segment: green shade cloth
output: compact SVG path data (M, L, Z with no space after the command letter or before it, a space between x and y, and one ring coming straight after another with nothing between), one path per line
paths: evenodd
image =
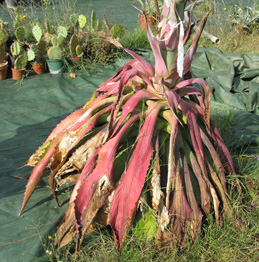
M68 74L51 75L47 74L30 76L22 81L16 81L9 79L0 82L0 175L1 179L0 188L0 248L1 262L10 261L49 261L44 250L52 250L51 244L53 240L48 238L49 234L53 236L61 221L68 203L70 189L64 187L59 193L61 208L57 208L47 182L47 177L40 183L28 203L21 217L18 217L28 176L33 168L23 166L29 157L44 141L55 126L69 114L83 105L99 85L113 75L125 61L119 60L115 64L100 68L98 72L91 76L80 74L75 78L70 78ZM193 73L197 76L207 79L212 89L212 117L233 115L237 123L231 127L231 132L225 132L229 147L233 150L239 150L246 147L253 153L258 153L259 136L258 95L259 86L258 79L258 66L259 56L248 56L223 53L213 47L208 49L199 49L192 68ZM152 61L151 52L141 53Z

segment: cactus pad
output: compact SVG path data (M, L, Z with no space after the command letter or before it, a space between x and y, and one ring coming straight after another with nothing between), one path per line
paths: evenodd
M53 46L54 47L50 47L48 51L48 55L49 59L61 59L62 57L62 52L61 48Z
M15 35L17 40L20 42L24 41L25 33L25 29L22 27L18 27L15 31Z
M72 57L75 57L76 55L76 48L78 44L78 39L76 35L74 35L76 34L72 35L70 42L70 53Z
M102 22L100 18L97 19L96 31L98 32L102 30L103 23Z
M78 18L79 26L82 30L86 25L87 23L87 19L85 15L81 14L81 16L80 14Z
M13 57L18 57L21 53L22 52L22 48L19 42L15 41L11 46L10 48L11 50L11 54L12 52Z
M83 54L83 49L81 45L77 45L76 48L76 55L78 56L82 56Z
M78 22L78 15L77 14L73 14L69 16L71 17L69 19L72 26L76 26Z
M39 25L35 25L32 29L32 31L33 35L37 42L40 42L42 35L43 35L41 27Z
M27 55L22 55L18 57L17 57L16 61L15 59L14 69L24 69L26 67L28 60L28 59Z
M60 35L65 38L66 38L68 33L66 28L64 26L60 26L57 28L57 32L59 36Z
M27 51L28 61L33 61L35 58L35 52L32 48Z
M117 25L112 26L111 30L111 34L113 38L117 39L121 39L123 36L125 32L125 28L121 25L119 24L115 24Z
M91 26L93 30L95 26L96 17L96 14L94 10L93 10L91 14Z

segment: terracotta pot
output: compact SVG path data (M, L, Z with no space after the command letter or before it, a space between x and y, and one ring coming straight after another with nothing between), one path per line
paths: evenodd
M25 74L25 68L23 69L17 69L11 68L12 70L12 78L15 80L20 80Z
M72 57L72 59L74 62L79 63L81 61L81 57Z
M6 60L4 63L0 63L0 81L5 80L7 76L8 63Z
M37 74L41 74L45 72L45 64L43 63L37 64L39 63L34 63L33 66L34 72Z
M146 27L146 23L144 15L140 13L139 15L140 25L141 29L143 29L143 31ZM152 16L148 16L147 19L148 23L151 28L153 28L154 24L154 17Z

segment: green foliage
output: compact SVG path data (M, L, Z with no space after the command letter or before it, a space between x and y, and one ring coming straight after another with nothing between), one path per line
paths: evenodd
M27 62L28 62L28 58L27 55L20 55L20 57L19 55L15 61L14 68L15 69L22 69L26 68Z

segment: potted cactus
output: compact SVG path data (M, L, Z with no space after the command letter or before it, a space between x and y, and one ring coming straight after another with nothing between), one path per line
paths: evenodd
M18 80L22 78L22 77L25 73L26 66L28 61L28 57L25 53L24 55L24 51L21 45L18 41L16 41L11 45L10 50L11 48L11 53L14 59L12 70L12 76L14 80Z
M8 34L5 29L4 31L3 23L1 23L0 32L0 81L3 80L5 80L7 76L8 62L6 60L6 55L5 51L6 43L8 39Z
M64 65L62 58L62 51L61 47L64 41L64 37L61 35L57 36L53 36L51 40L52 46L48 49L47 54L47 55L49 59L46 60L47 62L48 67L51 74L57 74L61 72L62 72Z
M37 43L30 46L30 48L27 52L28 57L28 61L34 61L33 64L33 69L36 74L39 74L44 73L45 69L45 57L47 52L47 48L46 43L42 38L43 38L43 32L40 26L39 25L35 25L32 29L32 33Z
M83 49L81 45L79 43L78 37L74 34L73 34L70 40L69 45L69 49L71 58L74 62L78 62L80 61L82 56L83 56Z

